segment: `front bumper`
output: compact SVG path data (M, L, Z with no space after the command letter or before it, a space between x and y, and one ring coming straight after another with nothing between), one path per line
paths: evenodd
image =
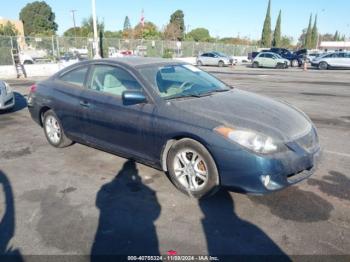
M13 108L15 105L15 98L13 93L11 93L1 96L0 94L0 110L5 110Z
M220 160L216 160L220 175L221 185L233 191L260 195L269 193L280 190L289 186L297 183L311 176L317 168L321 153L319 146L310 152L295 144L293 149L269 156L258 155L243 149L234 151L221 148L214 149L214 154L219 154ZM269 183L265 184L267 176Z

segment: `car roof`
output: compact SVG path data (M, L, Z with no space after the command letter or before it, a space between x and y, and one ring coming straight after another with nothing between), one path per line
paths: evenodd
M161 65L180 64L188 64L185 62L171 59L159 58L142 57L136 56L126 56L128 57L112 58L104 59L92 60L92 63L97 62L103 61L106 62L106 61L118 64L126 65L132 67L140 67L152 65L156 65L163 64Z
M270 52L262 52L258 55L263 54L267 54L276 55L276 53Z

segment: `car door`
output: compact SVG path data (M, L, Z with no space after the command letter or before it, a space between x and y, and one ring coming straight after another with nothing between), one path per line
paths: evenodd
M208 65L217 65L218 63L218 59L216 55L212 53L208 53Z
M350 59L349 54L348 54L344 52L342 53L338 53L338 59L337 57L338 63L337 61L338 66L343 68L350 67L349 61Z
M132 73L119 66L104 64L96 64L91 67L87 88L82 94L80 104L84 111L84 133L89 143L107 150L125 155L129 157L139 157L143 159L151 161L151 157L147 154L147 150L152 147L153 143L152 136L147 136L153 131L153 114L155 106L148 97L148 103L132 105L124 105L122 99L123 92L129 90L139 90L144 92L143 88Z
M274 56L272 54L268 53L266 53L264 59L264 63L265 67L275 67L276 65L276 61L275 63Z
M53 107L57 115L60 120L64 130L67 134L79 139L79 138L83 139L81 134L82 130L82 115L83 111L79 104L81 95L84 90L84 86L86 82L88 73L89 66L83 65L63 73L54 80L54 88L53 99L54 103Z
M329 54L322 59L322 61L324 61L329 65L333 67L335 67L339 66L339 59L337 53L331 53L333 54Z
M350 53L345 53L344 62L344 67L349 68L350 68Z
M200 57L200 61L201 61L203 65L208 65L208 54L206 53L202 54Z

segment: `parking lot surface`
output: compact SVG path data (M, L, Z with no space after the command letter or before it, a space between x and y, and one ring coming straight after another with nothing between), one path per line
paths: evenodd
M205 254L218 255L243 254L326 255L350 255L350 71L327 71L311 70L304 72L300 69L277 70L254 69L240 66L233 68L204 67L210 72L229 84L239 88L289 102L307 113L318 128L323 155L318 171L308 180L280 192L265 196L251 196L228 192L223 190L211 198L199 201L186 196L177 191L164 173L140 164L135 164L125 159L78 144L64 149L55 149L48 144L40 127L32 121L26 108L26 97L32 80L9 80L16 93L17 106L14 111L0 114L0 185L0 229L0 255L8 247L23 255L94 254L165 254L171 249L182 255L188 254L195 255Z

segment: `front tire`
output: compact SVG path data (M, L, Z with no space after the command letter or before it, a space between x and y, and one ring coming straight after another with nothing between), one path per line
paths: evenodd
M64 133L62 126L57 116L54 112L53 110L49 110L43 114L43 127L45 135L49 143L53 146L57 148L63 148L69 146L73 143L70 139L68 139Z
M215 193L219 185L219 174L214 160L206 148L198 142L191 139L182 139L175 143L170 150L167 157L167 165L170 178L174 185L182 192L198 199Z
M202 61L198 60L197 62L197 66L203 66L203 65Z
M319 65L319 69L322 70L327 70L328 68L328 64L325 62L320 62Z
M224 67L225 63L223 61L219 61L218 66L220 67Z
M276 65L276 69L285 69L286 68L285 64L279 63Z

